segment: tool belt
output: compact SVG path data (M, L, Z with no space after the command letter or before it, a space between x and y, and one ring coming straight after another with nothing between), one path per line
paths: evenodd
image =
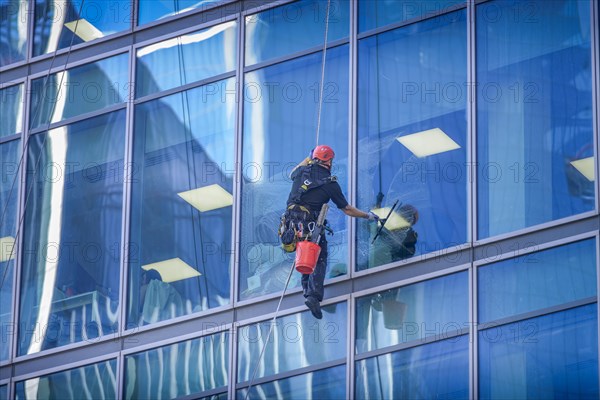
M290 204L282 216L280 226L278 231L280 238L283 250L287 252L292 252L296 250L296 244L298 240L305 240L310 234L310 225L315 223L316 219L308 208L297 204Z

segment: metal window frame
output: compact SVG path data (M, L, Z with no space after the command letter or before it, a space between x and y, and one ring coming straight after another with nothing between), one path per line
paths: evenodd
M118 352L114 352L105 355L67 364L59 366L43 369L33 372L15 376L11 379L14 381L15 385L26 380L37 378L57 373L65 372L107 361L115 360L117 364L116 368L117 372L119 368L118 363Z

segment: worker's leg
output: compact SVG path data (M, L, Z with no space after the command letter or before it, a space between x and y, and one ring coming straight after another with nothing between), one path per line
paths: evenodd
M311 275L304 274L302 277L302 285L304 292L304 297L308 297L311 296L316 298L320 303L323 299L324 293L324 282L326 273L328 252L327 245L327 241L323 235L319 243L321 250L315 269Z

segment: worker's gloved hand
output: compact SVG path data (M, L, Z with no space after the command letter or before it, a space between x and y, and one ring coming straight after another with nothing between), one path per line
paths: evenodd
M368 214L368 220L371 221L379 221L379 216L371 211L369 211Z

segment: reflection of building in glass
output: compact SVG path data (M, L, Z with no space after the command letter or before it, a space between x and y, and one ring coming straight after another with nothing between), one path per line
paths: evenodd
M593 0L535 0L526 2L441 0L427 1L309 0L248 2L239 0L175 1L135 0L0 0L0 398L271 398L598 398L598 271L599 267L598 160L600 6ZM388 218L376 241L377 226L362 220L351 221L333 206L329 212L329 261L322 320L315 320L302 302L299 273L293 273L274 324L273 318L295 256L282 251L277 231L291 185L288 173L315 146L321 72L324 76L319 142L336 149L333 171L350 203ZM328 30L325 65L323 41Z

